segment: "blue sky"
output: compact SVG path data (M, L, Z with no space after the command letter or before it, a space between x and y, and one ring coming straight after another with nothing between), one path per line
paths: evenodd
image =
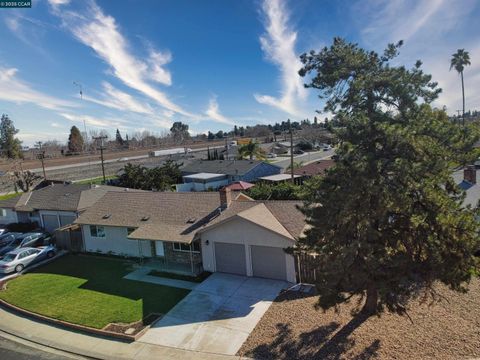
M470 51L472 65L465 70L467 109L480 109L480 93L477 89L480 82L480 1L418 0L370 0L356 1L300 0L211 0L207 1L167 0L158 1L122 0L114 1L34 0L32 9L0 9L0 113L8 113L20 130L19 136L26 144L53 139L65 142L70 126L76 125L83 129L84 119L88 130L106 130L112 135L117 128L130 134L147 130L158 135L166 131L174 121L187 122L193 133L231 129L234 124L241 126L313 117L322 106L315 90L303 89L303 80L296 74L301 65L297 57L303 52L330 44L333 36L342 36L372 50L381 51L388 42L406 41L397 62L411 67L417 58L423 60L425 70L433 75L444 91L435 105L446 106L450 114L461 107L460 81L457 74L449 69L450 55L460 47ZM83 85L83 100L79 95L79 90L74 81Z

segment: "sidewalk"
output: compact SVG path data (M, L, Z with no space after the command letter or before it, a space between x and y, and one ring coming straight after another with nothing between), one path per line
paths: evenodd
M237 356L229 356L185 350L162 346L136 342L130 343L112 340L63 329L55 326L33 320L16 314L7 310L0 308L0 330L6 333L25 340L55 349L75 354L98 359L171 359L222 360L245 359Z
M147 267L143 267L130 273L123 277L126 279L145 282L154 284L167 286L180 288L190 290L192 290L199 285L198 283L187 281L167 278L155 276L148 275L154 268Z

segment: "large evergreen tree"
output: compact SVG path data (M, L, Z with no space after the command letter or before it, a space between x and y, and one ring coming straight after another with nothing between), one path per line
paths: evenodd
M81 152L83 149L84 144L84 140L80 131L76 126L72 126L68 140L68 148L69 152L76 153Z
M304 238L299 239L299 250L315 253L320 271L318 275L319 305L325 309L346 301L356 294L366 295L363 311L370 314L385 309L403 314L408 300L420 294L435 294L432 286L435 281L441 281L457 291L465 290L464 284L478 269L478 263L473 254L479 246L479 225L475 218L479 211L463 205L464 195L452 178L452 171L475 158L471 147L478 137L473 127L464 138L460 125L450 122L444 111L433 109L429 105L437 96L440 91L429 75L423 73L419 60L411 70L391 63L402 43L389 45L383 55L361 49L356 45L335 37L333 44L317 53L313 51L300 57L304 65L300 72L301 76L311 75L312 79L306 86L320 90L320 97L325 99L325 110L332 112L335 118L328 125L339 141L335 165L316 186L310 188L309 200L303 209L308 218L309 227Z
M4 113L1 118L0 125L0 140L1 156L5 157L10 159L23 158L21 147L21 141L14 136L20 131L14 127L14 125L12 120Z
M119 146L123 146L125 142L124 141L118 128L117 127L116 134L116 141ZM128 138L128 135L127 136Z

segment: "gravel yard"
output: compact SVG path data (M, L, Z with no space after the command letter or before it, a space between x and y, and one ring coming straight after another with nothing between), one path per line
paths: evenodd
M333 309L326 312L315 310L316 297L302 297L298 295L288 294L279 296L258 324L240 350L238 354L262 359L449 359L470 359L480 357L480 280L476 279L470 285L470 291L466 294L455 293L439 285L437 290L445 299L433 305L413 301L408 312L413 324L407 317L386 313L379 317L372 317L365 320L359 317L353 319L350 313L356 305L356 301L341 306L337 314Z

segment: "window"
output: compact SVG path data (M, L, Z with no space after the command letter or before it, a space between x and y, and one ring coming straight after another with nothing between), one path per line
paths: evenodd
M103 226L90 225L90 233L92 237L105 237L105 230Z
M127 230L127 234L130 235L134 230L135 232L135 228L131 227L128 227Z
M0 217L6 217L7 215L6 209L2 209L4 208L0 209Z
M191 245L182 243L178 243L176 242L174 243L173 244L173 248L175 251L190 252L191 250ZM193 246L192 252L199 253L200 251L200 244L199 242L195 242L193 243L192 244L192 248Z

